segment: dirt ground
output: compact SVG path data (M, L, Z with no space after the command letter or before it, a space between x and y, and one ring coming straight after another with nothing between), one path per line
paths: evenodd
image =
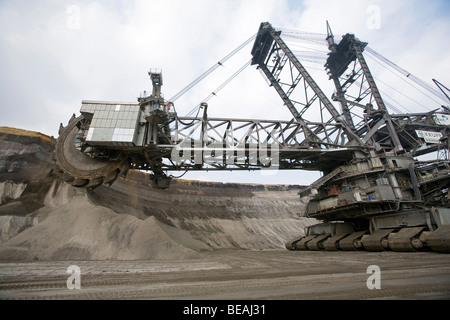
M15 299L112 300L116 299L205 300L326 300L404 299L425 300L450 299L450 255L429 252L415 253L373 252L326 252L274 250L264 251L229 250L218 250L211 252L203 253L200 258L173 260L107 261L61 261L6 263L0 263L0 299ZM80 268L79 278L75 280L67 270L73 264ZM373 273L367 268L374 265L379 267L379 277L375 279ZM380 288L369 289L367 282L372 285L377 282ZM76 283L80 284L80 289L75 288L71 289Z

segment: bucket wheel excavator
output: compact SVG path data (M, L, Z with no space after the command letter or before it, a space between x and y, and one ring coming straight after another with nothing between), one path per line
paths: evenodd
M326 60L325 69L336 90L329 100L302 63L302 59L289 48L282 36L295 38L300 36L291 30L281 31L266 22L261 24L257 34L240 47L254 39L249 65L256 65L267 81L276 91L293 116L289 121L245 119L208 118L206 103L199 104L196 117L179 117L175 111L174 100L202 79L195 81L170 100L164 99L161 93L162 75L161 70L149 70L153 88L152 94L142 93L137 102L83 101L79 117L73 116L66 127L61 126L56 146L56 160L62 171L62 179L77 187L93 189L103 184L111 185L119 175L126 175L129 169L152 171L151 182L154 187L164 189L171 185L167 171L211 170L250 170L261 169L322 171L322 177L300 192L301 197L309 200L304 216L319 219L321 223L308 227L302 235L285 244L288 250L333 250L406 251L431 250L450 253L450 162L449 157L450 109L446 106L423 113L404 113L390 114L388 110L396 107L385 103L363 53L378 54L351 34L344 35L339 43L335 43L334 37L328 24L327 42L329 51ZM436 159L417 160L430 154L437 154ZM449 102L445 86L440 84L439 88ZM211 69L223 64L231 54Z

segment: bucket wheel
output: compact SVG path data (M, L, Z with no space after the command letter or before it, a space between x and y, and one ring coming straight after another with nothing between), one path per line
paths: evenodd
M117 178L119 174L125 175L128 170L129 166L126 156L120 155L113 160L92 158L89 154L83 152L77 147L78 137L82 127L86 120L83 116L75 117L75 114L71 119L66 127L61 126L56 144L55 157L58 165L63 172L61 178L65 181L76 187L84 187L90 189L94 189L102 184L111 185Z

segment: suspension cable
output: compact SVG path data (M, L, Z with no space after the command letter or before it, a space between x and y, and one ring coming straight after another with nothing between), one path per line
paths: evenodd
M217 93L221 90L235 78L250 65L252 60L251 60L247 62L237 71L229 78L223 83L206 98L201 102L206 102L212 98L212 97L217 95Z
M188 171L189 170L184 170L186 171L182 174L178 176L175 176L171 175L168 177L178 179L183 177Z
M220 91L235 78L251 64L251 60L247 62L240 68L230 77L215 90L209 95L199 104L190 111L188 112L187 116L194 113L196 111L197 113L193 120L189 123L186 123L181 120L177 120L184 125L191 125L198 117L201 107L201 103L203 103L209 101L212 97L216 96L219 91Z
M206 77L219 67L221 66L228 60L252 41L256 38L256 34L255 34L231 52L221 60L215 64L207 70L197 78L176 94L168 101L173 102L174 102L197 84Z
M446 101L441 92L440 92L419 78L415 76L409 72L400 67L396 64L393 62L389 60L373 49L367 45L366 50L368 52L391 67L398 72L432 94L442 100ZM428 96L431 100L432 98Z

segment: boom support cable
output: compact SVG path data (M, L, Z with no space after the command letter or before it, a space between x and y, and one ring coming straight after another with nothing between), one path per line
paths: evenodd
M231 52L221 60L215 64L203 73L197 78L180 91L176 94L168 101L173 102L174 102L182 96L188 91L196 85L202 80L223 64L237 53L256 38L256 34L255 34Z
M251 60L250 60L247 62L237 71L229 78L223 83L206 98L201 102L206 102L212 98L214 96L216 96L219 91L220 91L235 78L243 71L249 66L251 65Z
M427 91L442 100L446 101L446 97L439 91L434 88L430 85L399 66L393 62L389 60L373 49L367 45L366 50L366 51L385 63L404 76L420 86Z
M187 116L189 116L195 112L196 111L198 112L197 113L191 123L186 123L178 119L179 122L185 125L189 125L193 123L198 117L200 109L202 103L209 101L212 97L216 96L219 91L220 91L243 71L249 66L251 65L251 60L247 62L240 68L230 77L215 90L199 104L189 112L188 112Z

